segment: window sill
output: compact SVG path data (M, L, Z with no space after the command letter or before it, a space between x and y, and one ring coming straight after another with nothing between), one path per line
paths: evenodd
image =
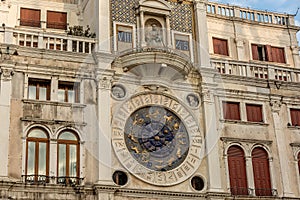
M48 100L50 101L39 100L27 99L22 99L23 103L32 103L37 104L50 105L57 106L74 107L82 108L86 107L86 105L78 103L74 103L62 102L52 101Z
M293 130L299 130L300 128L300 126L288 125L287 128Z
M270 124L263 122L254 122L246 121L236 120L222 119L223 120L219 120L223 123L238 124L253 125L263 126L267 126Z

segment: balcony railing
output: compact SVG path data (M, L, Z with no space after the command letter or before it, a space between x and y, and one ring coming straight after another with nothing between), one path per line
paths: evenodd
M84 178L76 177L71 177L67 176L61 177L50 176L42 175L22 175L22 181L27 183L36 184L57 183L55 184L72 185L70 186L76 185L80 185L82 182Z
M289 25L294 25L294 21L293 21L292 17L285 14L276 13L264 11L254 10L247 8L241 8L241 7L222 4L210 2L208 2L207 7L207 13L211 15L215 15L225 17L231 17L254 22L273 24L284 25L291 24Z
M225 60L211 59L211 62L214 68L218 70L221 74L233 75L238 76L251 78L276 80L280 81L291 82L300 82L300 69L291 68L280 66L275 64L265 63L267 64L259 63L244 62L236 61L229 61Z
M96 40L94 38L90 38L77 36L67 35L67 33L64 34L45 32L42 30L25 30L5 27L7 28L0 30L0 34L4 33L3 39L0 43L10 44L22 46L27 47L42 49L48 49L50 50L65 51L83 53L91 53L95 47ZM0 37L1 40L1 34Z

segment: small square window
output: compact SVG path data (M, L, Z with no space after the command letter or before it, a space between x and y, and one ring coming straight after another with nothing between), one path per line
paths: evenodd
M34 79L30 78L28 82L28 99L43 100L50 100L50 80Z
M70 82L60 81L59 80L58 95L58 101L62 102L75 103L79 103L79 83Z
M262 113L262 105L248 104L246 104L247 120L251 122L263 122Z
M233 120L238 120L242 119L240 117L240 104L237 102L223 102L223 117L224 119Z

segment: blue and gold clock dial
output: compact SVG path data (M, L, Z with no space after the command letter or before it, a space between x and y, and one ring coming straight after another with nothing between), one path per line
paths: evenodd
M189 148L189 137L186 128L178 116L166 108L159 106L147 106L134 111L126 121L124 138L128 150L135 160L148 169L158 171L169 171L179 166L185 159L188 154Z

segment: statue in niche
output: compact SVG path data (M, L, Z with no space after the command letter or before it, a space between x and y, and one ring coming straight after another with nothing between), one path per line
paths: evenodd
M160 28L155 24L151 24L151 28L148 28L148 32L147 30L145 40L146 41L148 46L163 46L162 36Z

